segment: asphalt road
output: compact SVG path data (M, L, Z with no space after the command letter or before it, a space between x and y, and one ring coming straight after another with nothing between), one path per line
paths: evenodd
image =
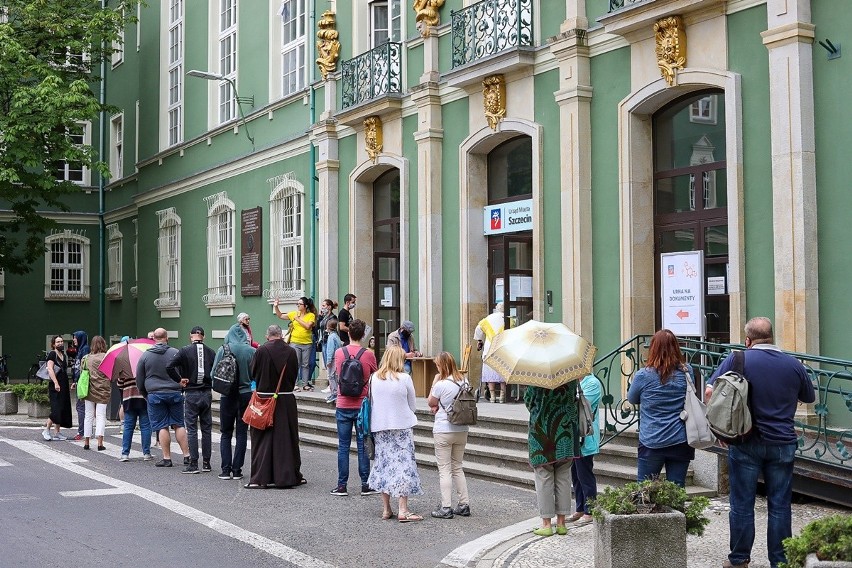
M141 447L134 442L133 461L118 462L121 441L114 426L107 429L107 452L84 451L80 442L43 441L37 428L1 427L0 438L0 568L103 565L113 567L135 566L166 567L218 566L383 567L435 567L449 554L473 548L484 540L497 538L493 532L536 516L534 492L468 477L472 517L447 520L432 519L428 516L439 500L437 471L425 468L419 470L426 495L412 498L410 508L427 518L422 522L405 524L381 520L380 496L359 497L356 458L351 459L349 498L328 495L336 481L336 453L325 449L302 446L303 473L309 484L290 490L248 490L241 487L245 481L218 480L218 435L214 430L213 473L181 475L181 454L173 451L176 467L164 470L141 460Z

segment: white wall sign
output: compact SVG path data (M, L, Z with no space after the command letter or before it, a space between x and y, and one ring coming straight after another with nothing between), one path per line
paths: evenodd
M484 235L490 235L533 230L533 201L529 199L505 203L491 205L484 207Z
M662 327L670 330L677 336L704 336L703 250L660 254Z
M726 278L723 276L717 276L713 277L707 277L707 295L722 295L726 293L725 289L726 281L725 283Z

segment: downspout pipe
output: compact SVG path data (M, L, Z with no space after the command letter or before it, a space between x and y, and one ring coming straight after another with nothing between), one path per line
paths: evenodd
M98 335L105 337L105 263L106 251L104 218L105 210L105 178L101 173L98 177L98 195L99 199L98 214L99 239L98 288L97 292L98 304ZM100 82L99 101L100 105L99 118L99 160L103 162L106 154L106 86L107 76L106 58L102 57L100 68ZM101 11L107 11L107 0L101 0ZM102 54L107 44L102 41Z
M319 303L318 293L316 281L318 272L317 259L318 233L317 229L319 213L316 202L318 178L316 172L316 147L311 140L313 126L316 122L316 101L315 82L316 78L315 45L313 41L307 41L308 47L308 62L310 66L309 79L310 127L308 133L310 145L310 187L309 198L310 226L309 267L309 274L310 290L309 297L314 298L315 303ZM310 0L309 11L309 30L314 34L316 29L316 0Z

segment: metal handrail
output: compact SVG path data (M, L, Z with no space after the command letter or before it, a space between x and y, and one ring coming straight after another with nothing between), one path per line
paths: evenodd
M463 9L451 12L452 48L452 69L512 48L524 46L533 47L533 0L482 0Z
M342 80L342 108L347 108L366 101L391 94L402 94L402 44L388 41L354 58L344 61L341 66Z

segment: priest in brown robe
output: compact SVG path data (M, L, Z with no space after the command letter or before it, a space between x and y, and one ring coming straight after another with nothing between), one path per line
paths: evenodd
M301 462L299 444L297 406L293 390L299 370L296 351L282 339L282 328L274 323L268 327L266 335L267 341L256 350L250 364L251 375L255 378L257 393L273 395L281 377L281 384L274 413L273 426L265 430L251 429L251 478L245 488L290 488L306 482L301 473Z

